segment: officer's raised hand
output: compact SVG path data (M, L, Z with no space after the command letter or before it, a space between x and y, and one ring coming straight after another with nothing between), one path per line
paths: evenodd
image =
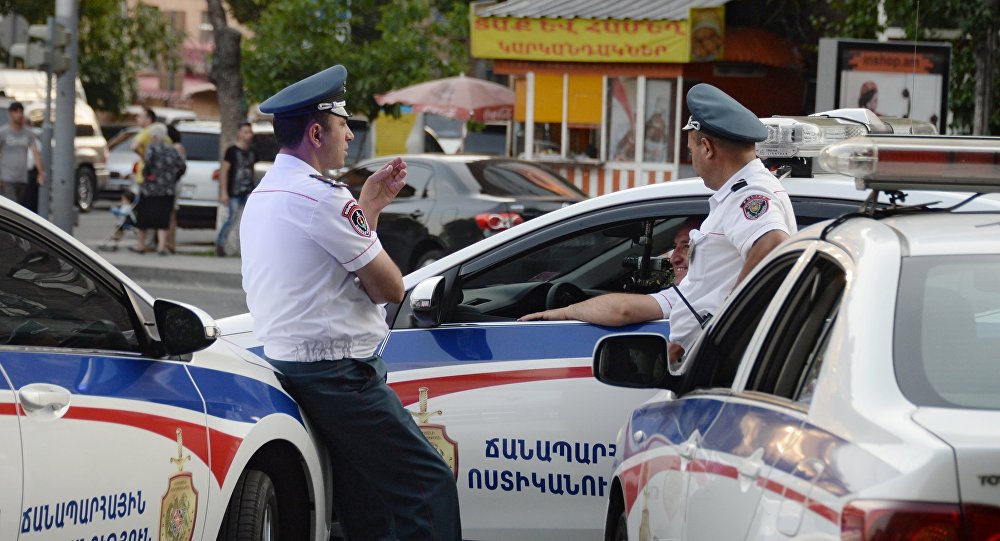
M405 185L405 179L407 171L406 163L401 158L397 157L371 175L366 181L362 188L358 201L370 219L391 202Z

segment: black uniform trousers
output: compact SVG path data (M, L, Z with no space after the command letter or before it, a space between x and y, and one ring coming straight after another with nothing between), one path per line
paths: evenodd
M366 358L310 362L269 361L279 372L278 376L285 388L305 411L325 441L330 454L333 477L333 504L347 539L353 541L373 539L426 540L461 540L461 530L457 489L453 473L436 450L431 446L397 396L386 384L386 368L380 356Z

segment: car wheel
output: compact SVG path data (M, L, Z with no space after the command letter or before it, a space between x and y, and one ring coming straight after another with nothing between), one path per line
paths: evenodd
M614 541L628 541L627 520L626 512L622 510L617 520L612 539Z
M81 213L87 213L92 209L96 193L96 176L91 168L85 167L81 167L76 170L76 186L75 201Z
M227 510L223 525L218 537L218 541L278 541L279 522L277 496L273 483L267 474L258 470L248 470L242 474L237 484Z
M412 270L418 269L435 262L443 256L444 252L438 249L432 249L423 253L416 261Z

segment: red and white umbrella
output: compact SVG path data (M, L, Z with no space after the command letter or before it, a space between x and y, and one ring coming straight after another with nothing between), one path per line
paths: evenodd
M415 111L439 115L463 121L473 118L478 121L502 121L512 119L515 94L513 90L493 82L461 75L421 83L376 96L376 102L380 105L397 103L411 105Z

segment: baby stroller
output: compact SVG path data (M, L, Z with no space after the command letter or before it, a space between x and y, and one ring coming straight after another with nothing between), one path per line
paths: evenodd
M115 224L111 232L108 236L97 248L102 251L116 251L121 240L127 233L131 233L135 234L138 230L136 226L136 216L134 210L138 201L138 196L129 190L122 194L122 200L120 206L110 208L111 213L115 216Z

